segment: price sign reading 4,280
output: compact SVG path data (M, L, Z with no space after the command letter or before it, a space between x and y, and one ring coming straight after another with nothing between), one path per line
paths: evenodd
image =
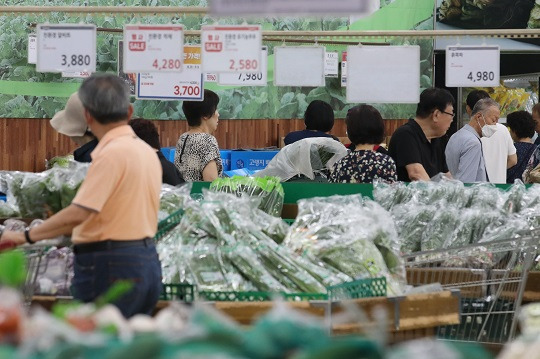
M250 25L246 26L203 26L201 37L203 56L203 72L230 73L256 73L260 71L261 67L261 50L262 38L261 27L257 25Z
M96 66L96 29L95 25L47 25L41 24L37 26L37 61L36 68L38 72L95 72Z
M183 46L184 42L182 25L125 25L124 28L123 66L126 73L134 72L150 72L154 73L165 72L181 72L183 60Z
M446 50L446 87L490 87L499 85L500 69L500 50L498 46L448 46Z

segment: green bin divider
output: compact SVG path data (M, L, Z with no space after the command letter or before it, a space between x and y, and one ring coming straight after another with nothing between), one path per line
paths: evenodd
M199 299L210 301L230 301L228 302L237 301L253 302L266 301L271 301L275 295L281 295L286 301L298 301L321 300L327 300L328 298L327 294L321 293L283 293L261 292L254 291L250 292L240 292L228 291L218 292L202 291L197 294Z
M181 284L163 284L162 292L160 298L161 300L172 301L181 301L186 303L190 303L194 301L195 297L195 287L190 284L183 283Z
M155 240L158 240L165 236L166 234L180 223L182 217L184 212L183 209L179 209L173 213L163 220L158 223L158 230L155 236L154 237Z
M357 299L362 298L387 296L386 277L382 277L380 278L371 278L361 279L333 286L329 286L327 289L331 300Z

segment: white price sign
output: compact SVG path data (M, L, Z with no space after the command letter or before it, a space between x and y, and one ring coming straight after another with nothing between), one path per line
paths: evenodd
M338 77L339 67L339 56L338 52L326 52L325 55L325 77L333 78L337 78Z
M448 46L446 49L446 87L487 87L498 86L500 78L500 50L499 46Z
M268 51L266 46L263 46L261 52L261 64L259 72L247 73L223 73L219 74L219 85L230 85L253 86L267 86L267 63Z
M30 64L36 64L37 62L37 36L33 34L28 36L28 61L26 61Z
M124 45L123 68L125 73L136 72L182 72L183 46L184 42L182 25L124 25Z
M235 16L241 15L274 14L322 14L326 15L331 14L362 14L370 11L374 4L379 5L379 0L341 0L337 1L317 0L219 0L209 0L210 9L213 14Z
M203 68L205 72L212 72L225 73L229 72L238 73L248 73L259 72L261 68L261 56L262 36L261 27L257 25L239 26L202 26L201 40L203 53Z
M341 71L341 87L346 87L347 85L347 52L344 51L342 54Z
M96 25L91 25L71 24L51 25L39 24L37 27L37 63L36 70L40 72L96 72Z
M137 89L136 98L141 99L174 100L179 100L202 101L204 96L203 85L203 74L201 68L201 46L184 46L184 70L180 73L139 73L137 77Z

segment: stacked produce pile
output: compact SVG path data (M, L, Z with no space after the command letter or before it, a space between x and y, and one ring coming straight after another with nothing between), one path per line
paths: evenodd
M259 201L247 197L241 198L229 194L204 191L205 200L201 202L191 201L185 205L185 212L179 225L158 243L158 250L162 263L164 283L185 283L196 284L199 291L258 291L296 293L300 292L315 293L324 293L326 286L342 283L352 278L312 258L305 258L295 254L286 247L277 245L286 235L289 226L280 219L272 216L258 209Z
M399 254L399 242L393 220L388 212L372 200L366 199L359 195L344 196L318 197L298 201L298 216L288 232L284 244L304 257L315 258L323 262L327 266L340 271L355 279L383 277L387 278L387 292L392 295L397 295L402 293L405 282L404 266Z
M537 208L540 203L540 185L534 185L528 189L519 181L504 191L490 184L478 184L468 187L457 181L444 180L439 183L431 182L415 182L408 185L398 183L390 185L381 182L375 183L373 195L376 201L389 211L395 221L400 241L400 248L403 253L464 246L476 243L487 243L492 241L515 238L530 233L531 229L540 227L540 212Z
M70 204L85 176L89 165L71 161L67 167L56 166L49 170L40 173L20 172L9 172L5 171L0 173L0 182L1 186L0 191L7 194L7 202L0 202L0 217L45 218L57 212L66 207Z
M235 176L231 178L219 178L213 181L210 186L210 190L217 192L222 192L234 194L239 197L246 196L260 198L260 203L258 208L266 213L279 217L283 208L284 192L279 178L269 176L258 178Z

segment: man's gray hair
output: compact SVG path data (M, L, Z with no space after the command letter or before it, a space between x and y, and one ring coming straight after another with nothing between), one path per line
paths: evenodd
M130 93L128 84L121 78L115 75L109 74L96 74L84 80L78 92L82 104L97 121L103 124L121 121L127 119L130 102Z
M478 101L474 106L471 113L471 117L478 113L482 113L483 114L491 107L496 107L497 109L501 109L498 103L492 99L490 98L483 98Z

